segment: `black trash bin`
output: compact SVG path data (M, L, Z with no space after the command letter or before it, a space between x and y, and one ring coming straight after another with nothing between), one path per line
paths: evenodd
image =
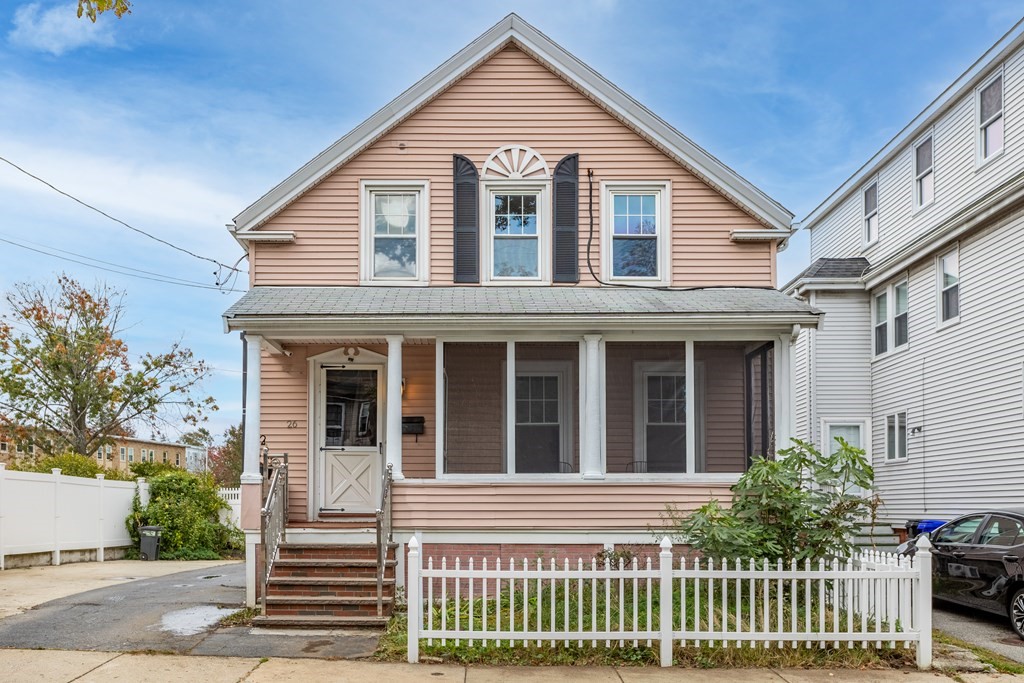
M140 556L142 560L151 561L158 559L159 547L162 531L162 527L158 526L142 526L140 529Z

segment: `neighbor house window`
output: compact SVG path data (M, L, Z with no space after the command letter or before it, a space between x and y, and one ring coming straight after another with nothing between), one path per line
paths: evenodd
M181 462L181 458L180 453L176 453L175 458L175 465L180 467Z
M119 450L120 454L120 459L123 463L126 459L126 448L121 446Z
M959 292L959 267L958 250L956 249L939 258L940 313L942 322L958 319L960 313Z
M113 446L107 445L105 449L106 456L108 460L112 459L112 447Z
M96 458L102 460L103 456L103 448L101 445L97 450L96 454Z
M0 452L8 452L9 448L9 446L7 442L0 442Z
M915 206L919 208L929 205L934 199L933 147L933 136L929 136L914 147L915 178Z
M128 451L128 462L133 462L134 460L134 448L129 446Z
M490 249L490 279L512 279L535 280L543 279L544 261L542 257L543 212L544 196L541 191L514 191L501 189L490 192L487 230Z
M875 318L874 333L874 345L875 355L879 355L888 351L888 293L884 291L874 297L874 314Z
M908 343L908 331L909 306L908 297L908 281L903 281L893 286L893 347L898 348Z
M608 247L604 252L605 269L610 279L668 282L669 277L669 253L668 238L669 226L663 201L668 195L667 185L610 185L606 189L604 206L607 213L605 234Z
M978 134L979 156L982 161L989 159L999 153L1003 147L1004 130L1003 111L1003 78L1001 73L977 90Z
M871 183L863 192L863 213L864 241L865 245L869 245L873 243L877 240L879 235L877 181Z
M886 456L887 460L905 459L907 455L907 412L898 412L900 413L891 414L886 417Z
M367 282L406 283L426 282L427 276L427 229L426 225L427 185L426 181L384 181L372 184L363 183L363 252L362 279Z
M162 456L162 462L167 464L168 460L168 455L166 451L163 451Z

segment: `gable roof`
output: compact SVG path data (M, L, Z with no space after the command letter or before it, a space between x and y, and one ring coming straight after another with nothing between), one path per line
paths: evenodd
M234 218L233 232L242 233L257 229L293 201L346 163L492 56L509 45L518 47L542 64L764 225L788 233L794 215L760 190L521 18L513 12L380 110L295 172Z
M794 227L810 229L876 174L886 164L920 136L965 95L970 92L994 71L996 66L1024 43L1024 19L1021 19L989 49L879 151Z

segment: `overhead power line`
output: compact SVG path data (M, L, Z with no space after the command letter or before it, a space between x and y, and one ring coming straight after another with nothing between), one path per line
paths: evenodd
M7 158L0 156L0 160L25 175L39 182L65 197L93 211L118 224L164 245L195 258L215 264L219 268L215 273L217 286L225 283L227 279L221 281L221 271L226 270L235 274L242 272L235 266L230 266L210 257L204 256L170 242L146 231L136 227L61 189L44 179L30 172Z
M73 258L30 246L1 236L0 241L23 249L54 258L101 270L131 277L173 285L226 292L235 292L244 293L245 290L235 289L226 285L210 285L141 270L104 261L65 250L60 250L50 247L45 248L79 257ZM103 263L116 266L112 268L96 264ZM232 276L237 278L237 272ZM91 263L87 261L95 261L96 263Z

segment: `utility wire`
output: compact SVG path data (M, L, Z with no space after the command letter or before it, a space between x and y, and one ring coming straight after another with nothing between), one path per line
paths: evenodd
M0 241L27 250L62 260L71 262L105 271L146 280L154 281L173 285L225 292L233 292L244 293L245 290L234 289L229 287L177 281L168 279L164 276L156 277L149 276L103 266L49 252L22 244L0 237Z
M219 269L224 269L238 273L237 267L229 266L214 259L193 252L131 225L80 199L59 188L42 178L32 173L6 158L0 155L0 160L27 176L45 185L56 192L89 209L133 231L197 259L207 261L218 266L217 281L220 285Z

